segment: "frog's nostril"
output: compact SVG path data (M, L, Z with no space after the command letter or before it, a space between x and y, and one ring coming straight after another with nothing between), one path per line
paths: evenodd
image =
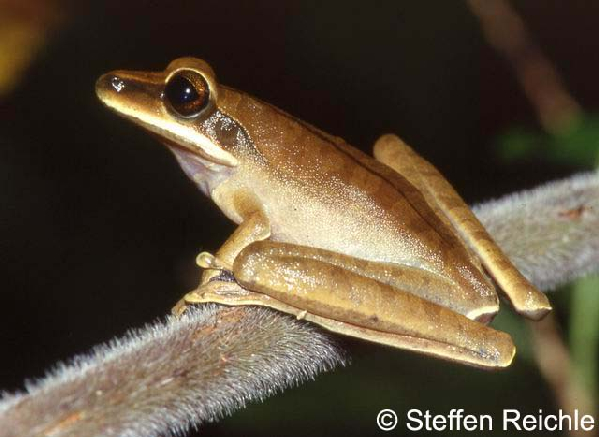
M114 93L119 93L125 89L125 82L118 74L112 73L108 73L103 75L97 80L96 85L96 93L100 100L105 101L110 95L114 95Z
M125 83L120 77L116 75L112 75L110 79L110 84L111 86L117 93L121 91L125 88Z

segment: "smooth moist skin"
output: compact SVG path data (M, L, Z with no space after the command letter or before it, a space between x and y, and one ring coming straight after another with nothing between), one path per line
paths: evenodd
M450 184L437 170L394 135L383 135L374 146L374 158L267 103L242 92L220 85L208 63L198 59L183 58L173 61L164 72L118 71L102 76L97 83L97 94L108 107L154 134L172 150L184 171L238 227L214 255L203 253L198 256L198 264L205 269L199 288L183 297L187 304L213 302L229 305L264 305L319 324L331 331L479 367L504 367L510 364L515 351L510 336L485 326L499 310L497 290L505 295L519 314L537 320L551 309L546 297L532 286L501 251Z

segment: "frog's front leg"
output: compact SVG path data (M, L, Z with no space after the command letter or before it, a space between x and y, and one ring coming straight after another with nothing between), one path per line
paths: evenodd
M229 270L240 251L252 243L266 239L270 236L270 223L268 218L262 209L251 195L242 192L237 194L234 203L237 211L243 220L233 233L225 242L217 252L215 257L205 252L200 253L196 260L199 265L205 269L202 275L198 289L203 288L206 284L219 278L223 269ZM187 303L194 303L203 302L198 295L197 290L193 290L185 295L172 309L172 313L178 315L182 314L185 310ZM208 265L213 259L218 259L220 264L219 266Z
M241 250L253 242L264 240L270 236L270 227L269 220L261 209L256 209L247 215L243 222L237 228L216 253L216 258L222 263L224 267L232 266L235 259ZM199 254L196 261L202 267L206 269L203 274L200 284L201 286L220 274L218 270L211 268L207 263L206 253L204 252Z
M454 361L481 367L505 367L511 363L515 350L510 336L472 320L445 307L435 304L413 294L360 274L355 270L352 257L323 250L269 241L252 243L236 257L233 267L234 276L243 294L233 293L228 296L222 293L212 299L204 294L201 301L212 301L232 305L260 305L273 307L317 323L333 331L404 349L413 350ZM334 264L323 261L331 254L338 260ZM338 262L339 256L347 258L347 267Z

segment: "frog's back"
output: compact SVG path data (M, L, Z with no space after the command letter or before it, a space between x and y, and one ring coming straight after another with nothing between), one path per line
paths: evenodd
M465 245L427 203L422 194L406 178L337 137L327 134L271 105L239 92L225 88L221 94L221 107L244 126L248 127L254 148L260 154L262 170L268 174L267 180L252 176L247 178L257 185L250 187L261 199L272 222L273 239L332 250L370 260L414 265L441 273L449 265L461 260L468 265L472 258Z

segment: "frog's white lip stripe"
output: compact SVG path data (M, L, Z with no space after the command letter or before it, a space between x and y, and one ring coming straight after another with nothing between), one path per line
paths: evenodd
M230 167L234 167L238 165L238 161L234 156L217 146L206 136L186 126L171 120L162 116L157 116L147 113L141 113L133 108L116 100L108 98L101 98L104 103L109 107L113 109L120 115L129 118L137 124L141 125L149 131L156 134L177 145L200 155L207 160Z
M167 139L167 140L187 149L194 153L198 153L208 160L213 162L231 167L238 166L238 160L229 153L225 151L216 145L207 137L201 133L188 128L175 122L172 122L161 117L157 117L144 115L143 117L134 117L138 120L149 130ZM169 134L166 137L165 133Z

